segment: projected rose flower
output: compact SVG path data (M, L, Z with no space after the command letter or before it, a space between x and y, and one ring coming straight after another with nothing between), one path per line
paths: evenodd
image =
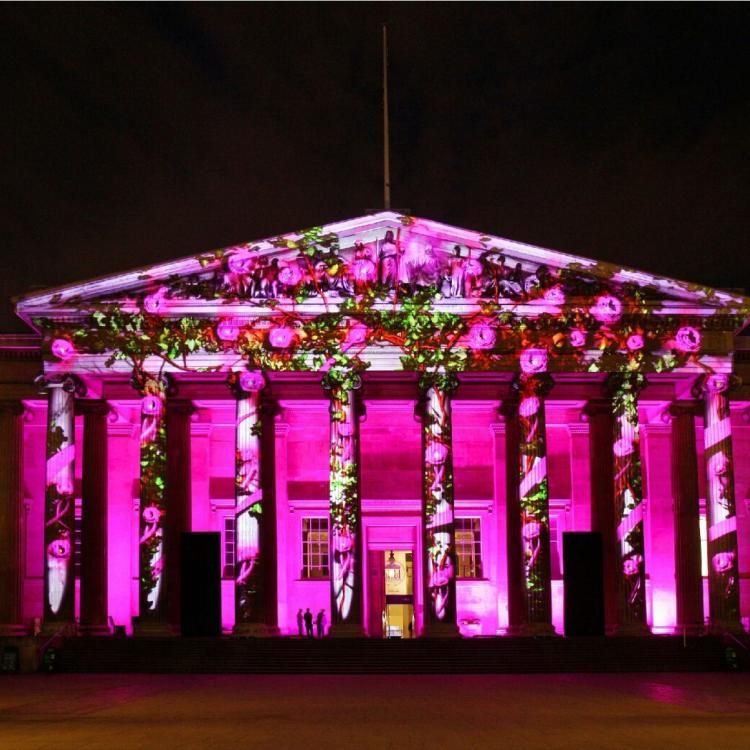
M233 319L224 319L217 325L217 335L220 340L228 342L234 341L238 338L240 330L239 324Z
M162 401L159 397L152 395L148 395L143 397L141 404L142 413L149 416L158 415L162 409Z
M238 275L249 273L251 269L251 256L236 254L229 257L227 264L229 271Z
M144 309L147 313L157 315L162 311L165 305L165 297L166 289L162 288L155 293L144 297L143 306Z
M712 566L717 573L724 573L732 569L734 562L735 556L734 552L719 552L712 557Z
M643 349L645 343L642 334L633 334L628 337L626 344L627 348L631 351L638 351Z
M287 265L280 269L279 274L279 281L286 286L296 286L302 279L302 273L297 265Z
M157 507L152 505L145 508L142 514L144 522L148 524L154 524L158 522L162 514L161 510Z
M545 372L547 368L548 359L547 350L536 348L532 348L521 351L520 360L521 371L526 374L533 374Z
M238 380L239 386L244 392L254 392L262 389L265 382L261 372L257 371L244 371L240 373Z
M345 341L345 343L351 346L361 344L366 341L369 331L368 327L362 323L354 323L347 331Z
M544 301L552 305L557 306L563 305L566 300L565 294L561 287L557 285L546 290L543 295Z
M63 538L55 540L48 545L47 551L50 556L54 558L63 559L70 557L71 553L71 549L70 540Z
M443 443L433 442L427 448L425 456L425 461L431 465L439 465L445 462L449 453L449 447Z
M61 338L58 338L53 341L51 345L51 351L54 356L62 360L70 359L76 352L75 348L69 340Z
M285 349L290 347L294 340L294 333L292 329L286 326L273 327L269 332L268 339L271 346L280 349Z
M633 576L639 574L642 558L640 555L633 555L632 557L626 558L623 562L623 572L625 576Z
M611 324L616 322L622 317L622 302L615 296L608 294L603 294L596 298L595 304L589 309L594 318L603 323Z
M685 326L678 329L675 338L675 345L678 351L685 353L691 353L699 351L701 343L701 334L697 329L691 326Z
M571 345L576 348L580 348L586 345L587 339L587 334L585 330L581 329L571 329L569 333L569 341Z
M496 334L494 329L486 323L475 323L470 328L466 339L469 347L474 350L484 350L493 348L496 341Z

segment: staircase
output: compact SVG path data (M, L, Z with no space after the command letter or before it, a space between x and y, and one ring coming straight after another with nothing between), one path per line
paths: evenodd
M57 663L60 671L95 673L327 673L332 674L539 673L592 672L699 672L718 671L724 669L724 646L719 638L708 637L692 638L654 636L642 638L489 638L430 640L323 639L313 640L294 638L255 639L251 638L75 638L67 640L59 651Z

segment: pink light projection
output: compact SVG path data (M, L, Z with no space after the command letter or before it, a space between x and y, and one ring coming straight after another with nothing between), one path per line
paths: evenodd
M217 336L221 341L230 342L236 341L239 336L240 331L240 327L237 321L233 319L222 319L217 326Z
M547 370L548 360L548 355L545 349L531 348L522 351L519 359L522 372L528 375L542 373Z
M279 326L271 329L268 335L269 344L273 347L279 349L287 349L293 344L294 338L294 332L291 328L284 326Z
M74 585L72 565L72 543L75 507L74 501L75 453L75 410L74 385L66 379L48 383L49 395L49 406L47 430L46 494L45 510L45 595L44 614L47 621L68 621L72 619L74 608Z
M595 300L595 304L590 308L590 312L596 320L606 324L612 324L618 322L622 315L622 303L616 296L605 294L600 296Z
M155 315L160 314L163 310L165 302L165 296L168 291L166 287L162 287L156 292L144 297L143 306L145 312Z
M700 351L701 341L701 334L697 329L691 326L684 326L678 329L675 338L675 345L678 351L689 353L694 353Z
M428 602L425 615L425 626L428 632L431 624L450 622L456 612L455 553L455 535L453 493L453 477L451 443L450 397L447 389L436 381L430 384L424 393L423 444L425 469L423 491L425 510L425 540L427 592Z
M714 615L714 627L718 629L736 629L739 618L739 579L737 537L737 524L732 467L733 462L731 416L727 394L730 386L729 378L721 373L706 376L703 383L705 414L704 445L706 466L706 495L710 610Z
M50 347L53 355L63 361L66 361L75 355L76 351L74 345L68 339L58 338L53 340Z

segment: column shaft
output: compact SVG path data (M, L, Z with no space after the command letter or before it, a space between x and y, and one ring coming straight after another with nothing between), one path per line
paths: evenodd
M23 478L23 405L18 401L1 401L0 406L0 541L0 594L0 637L5 636L23 635L26 631L22 621L22 555L24 547L22 538Z
M677 629L688 632L700 632L704 626L701 566L701 551L699 521L700 516L695 425L696 404L692 402L674 402L669 410L672 416L672 449L671 453L675 524L675 566Z
M544 396L550 385L550 378L537 375L522 375L518 383L519 395L519 493L525 623L527 631L534 634L552 633L549 516L549 494L546 457L546 433Z
M734 486L731 422L728 394L729 378L724 375L711 375L706 378L703 385L705 394L704 441L706 468L706 496L708 550L710 627L716 632L741 630L740 616L737 532Z
M47 423L44 558L45 563L44 584L43 620L46 630L53 630L64 624L74 622L74 600L75 594L73 560L73 542L75 510L75 382L68 377L48 384L49 398Z
M450 393L455 386L448 377L438 376L430 380L424 389L422 422L423 446L423 526L425 602L424 607L424 631L427 636L458 636L456 593L456 578L453 461Z
M108 494L107 471L108 451L107 424L108 404L104 401L78 401L78 410L84 417L83 471L82 486L81 548L80 598L80 623L82 632L91 635L109 634L108 615L108 557L107 544Z
M613 415L614 495L618 558L617 563L617 576L619 592L618 613L618 631L622 634L641 634L647 631L646 614L644 521L642 499L642 465L641 461L638 410L638 392L642 385L642 379L635 375L626 374L613 377L610 382L613 389Z

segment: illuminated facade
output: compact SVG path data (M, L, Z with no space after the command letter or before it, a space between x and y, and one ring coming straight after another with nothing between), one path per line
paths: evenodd
M394 213L384 212L23 297L16 309L35 334L2 337L0 395L0 634L28 633L35 620L49 631L77 622L81 633L106 634L113 623L136 633L178 633L180 592L179 541L182 530L221 533L223 627L238 634L298 634L300 610L324 611L331 633L346 635L482 635L562 633L562 533L599 530L604 540L605 606L609 633L739 630L750 616L750 386L742 384L743 367L750 371L749 298Z

